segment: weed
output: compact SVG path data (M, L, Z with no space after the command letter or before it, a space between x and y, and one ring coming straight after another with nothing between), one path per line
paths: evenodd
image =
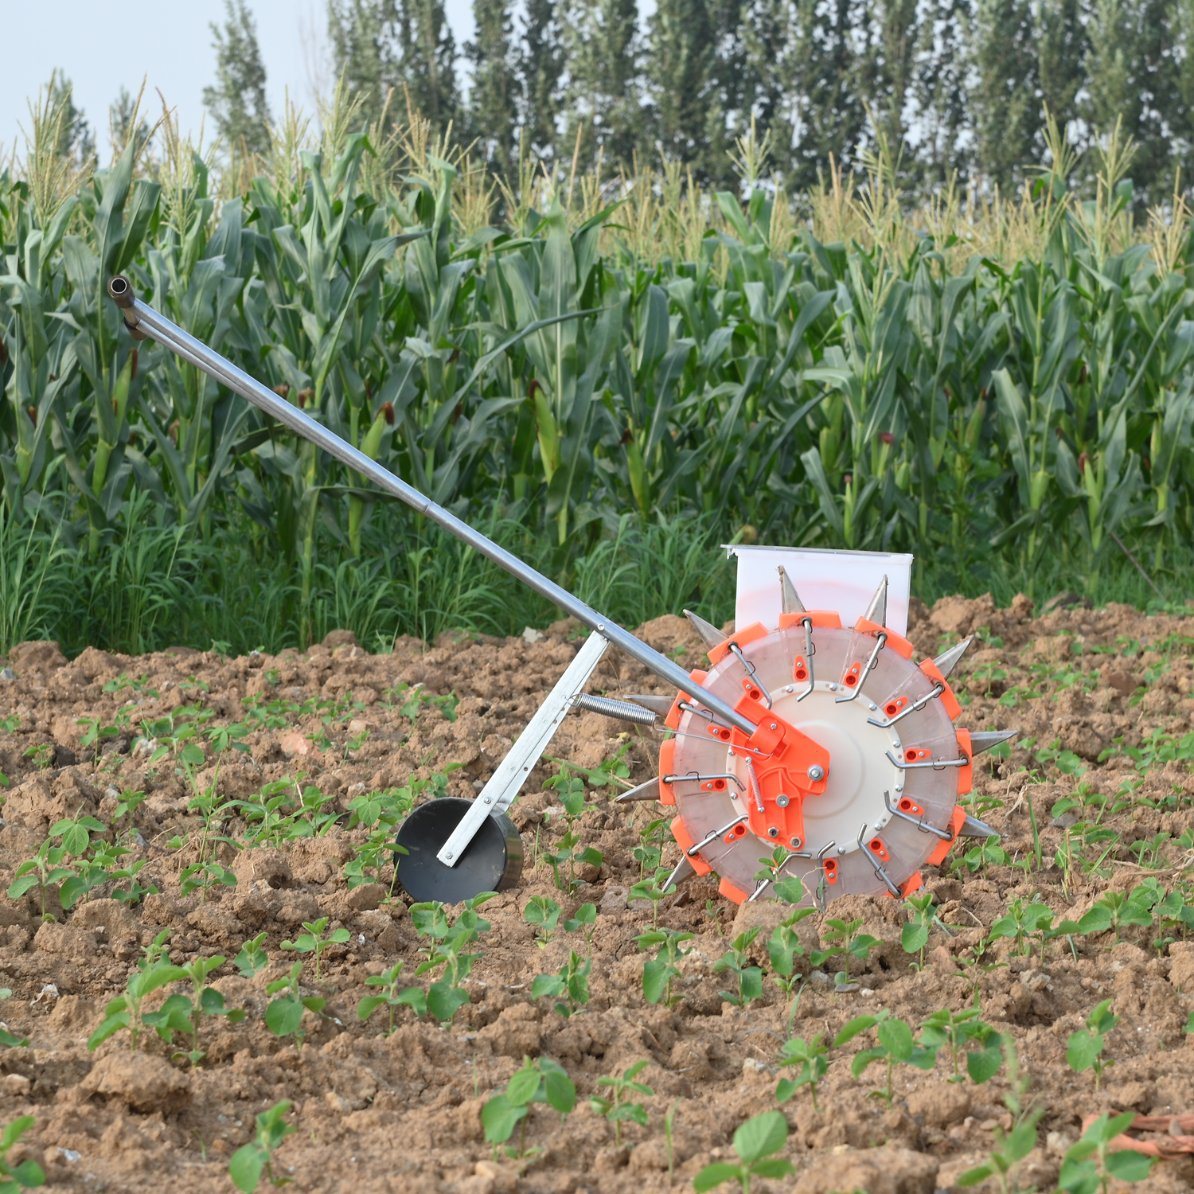
M230 1177L237 1190L245 1194L254 1194L263 1175L276 1187L285 1183L276 1177L274 1171L274 1153L283 1140L297 1129L285 1119L292 1107L290 1100L283 1100L256 1116L256 1128L253 1140L235 1151L230 1159L228 1168Z

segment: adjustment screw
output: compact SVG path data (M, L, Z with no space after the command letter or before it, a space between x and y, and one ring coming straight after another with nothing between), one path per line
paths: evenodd
M780 794L776 800L778 807L785 808L789 806L790 800L786 794Z
M808 770L809 779L815 782L821 780L824 776L824 769L819 765L813 765Z
M768 725L770 730L774 731L778 729L777 723L773 722Z

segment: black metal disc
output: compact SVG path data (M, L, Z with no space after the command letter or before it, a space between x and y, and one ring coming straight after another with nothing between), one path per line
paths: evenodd
M416 807L399 827L395 843L407 852L398 854L397 877L404 890L416 901L462 902L482 892L504 890L516 885L521 872L523 856L522 843L517 829L505 814L490 815L481 825L476 835L454 867L448 867L435 857L473 802L459 797L443 797Z

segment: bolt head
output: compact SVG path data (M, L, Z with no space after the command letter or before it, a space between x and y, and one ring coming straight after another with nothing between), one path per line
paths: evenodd
M776 827L772 827L768 829L768 833L770 837L774 838L778 837L779 831Z
M823 768L819 765L813 765L808 770L809 778L815 782L821 780L824 776L825 773Z
M778 807L785 808L789 806L790 800L786 794L782 794L777 797L776 802Z
M799 836L793 836L790 840L790 846L794 849L798 849L803 845L802 840Z

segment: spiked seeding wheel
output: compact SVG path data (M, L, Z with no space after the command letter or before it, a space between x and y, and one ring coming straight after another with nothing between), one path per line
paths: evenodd
M911 644L887 624L887 578L853 626L843 626L838 612L806 609L782 567L778 625L749 624L728 638L700 618L689 615L709 648L709 669L690 673L517 558L137 298L128 277L115 276L107 288L132 336L152 338L493 561L591 629L588 639L475 800L441 799L415 809L397 833L398 879L413 898L453 902L516 883L523 857L516 828L505 814L566 713L578 707L646 725L664 718L659 776L618 799L654 799L676 809L671 829L684 854L669 881L716 872L722 893L737 902L773 895L777 879L800 878L807 898L822 904L843 893L905 895L920 885L920 866L940 862L959 835L989 836L993 831L967 815L957 800L971 789L973 755L1011 737L1014 732L974 734L954 726L960 710L946 679L969 643L917 665ZM615 699L585 695L584 686L610 644L630 655L680 694L675 698Z
M737 903L767 896L775 879L797 877L819 905L843 894L907 895L921 886L920 866L940 863L961 832L983 832L957 801L971 789L974 737L955 724L961 710L946 679L970 640L936 659L915 663L913 645L885 625L887 581L883 582L865 614L846 628L835 611L807 611L781 568L782 610L777 627L753 624L728 637L690 612L688 616L708 646L709 670L691 674L693 681L730 703L772 737L754 743L681 694L669 709L664 724L675 733L660 749L659 800L677 811L670 828L684 855L675 878L691 873L719 875L721 893ZM980 750L1011 735L980 735Z

